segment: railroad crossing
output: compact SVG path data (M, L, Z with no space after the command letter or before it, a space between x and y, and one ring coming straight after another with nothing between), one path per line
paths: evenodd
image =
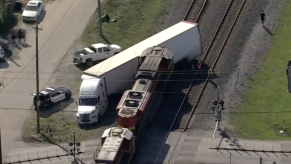
M25 163L42 164L50 163L57 164L63 164L70 163L75 160L74 159L73 155L72 155L69 150L73 147L71 145L70 147L68 143L64 144L63 144L51 146L40 147L20 149L15 149L10 151L6 158L7 164L27 164ZM98 143L96 140L91 140L89 141L81 142L81 144L79 148L79 155L76 156L77 160L80 163L92 163L94 153L97 147Z

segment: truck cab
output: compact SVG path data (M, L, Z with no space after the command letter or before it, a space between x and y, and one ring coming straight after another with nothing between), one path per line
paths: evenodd
M97 123L103 115L108 107L108 102L106 93L106 89L104 85L104 80L102 79L88 79L83 81L80 87L79 96L79 100L78 107L76 115L78 123L79 124L88 124Z
M92 62L97 61L104 60L111 57L115 55L121 51L121 47L117 45L113 44L107 45L108 44L98 43L96 44L90 45L82 50L80 51L75 52L73 56L73 61L76 63L87 64L88 66L92 66Z

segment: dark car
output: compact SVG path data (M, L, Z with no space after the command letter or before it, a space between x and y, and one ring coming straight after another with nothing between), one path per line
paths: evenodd
M65 100L70 100L72 95L71 90L65 87L47 87L39 93L40 106L44 106L51 107L56 103ZM36 94L32 94L34 95L34 106L36 103Z
M0 38L0 46L4 49L8 49L9 47L9 41L1 37Z

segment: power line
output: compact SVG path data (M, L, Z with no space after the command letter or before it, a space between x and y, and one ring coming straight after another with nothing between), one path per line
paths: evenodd
M54 79L61 80L70 80L74 79L74 80L77 78L39 78L39 80L50 80ZM161 81L170 81L168 82L175 81L179 82L182 81L192 81L193 79L178 79L180 80L151 80L152 82ZM19 77L11 78L11 77L9 78L4 77L0 78L1 79L3 80L6 79L8 80L13 79L11 80L15 79L30 80L36 80L33 78L23 78ZM114 81L118 82L122 81L125 82L123 81L133 82L138 80L133 79L135 80L127 80L119 79L121 80L116 79L118 80L105 80L107 81L111 81L109 82ZM200 80L204 80L207 78L202 78L200 79L194 79L195 82L196 81ZM221 79L226 79L224 78L218 78ZM80 80L82 80L81 77Z
M224 115L236 115L259 114L278 114L291 113L291 110L288 110L284 111L256 111L244 112L240 111L238 112L224 113ZM174 115L177 113L175 112L144 112L144 114L150 114L152 113L154 115ZM6 108L0 107L0 110L17 110L22 111L20 110L27 111L33 111L33 109L29 109L13 108ZM213 112L195 112L194 115L212 115L213 117ZM63 109L58 112L62 112L62 110L66 113L76 113L76 111L67 111ZM111 114L116 116L117 114L117 112L112 112L106 111L105 114ZM46 111L42 113L50 113ZM190 114L188 113L184 113L184 115ZM43 109L46 110L50 110L48 109ZM42 108L40 111L42 112Z
M184 94L182 91L180 92L151 92L152 95L154 93L159 94ZM17 93L28 93L29 92L30 93L32 91L1 91L0 89L0 94L3 93L8 93L12 92ZM121 94L125 92L123 92L113 92L113 94Z
M177 71L161 71L158 73L165 74L176 74L180 73L184 74L189 73L191 74L192 72L193 74L200 73L206 73L209 71L207 70L179 70ZM0 67L0 72L17 73L35 73L35 71L17 71L1 70L5 68L1 68ZM132 72L136 73L139 71L137 70L135 71L113 71L117 73L113 73L118 75L121 74L128 74L129 72L133 73ZM98 71L90 72L90 74L94 74L94 73L98 74L102 73L106 73L107 72ZM217 71L213 70L214 73L229 73L229 71ZM56 71L40 71L40 73L56 73ZM77 72L74 70L66 70L66 72ZM82 72L85 72L81 70L79 70ZM33 66L32 64L31 66ZM58 69L57 67L56 69ZM86 76L86 73L85 74Z

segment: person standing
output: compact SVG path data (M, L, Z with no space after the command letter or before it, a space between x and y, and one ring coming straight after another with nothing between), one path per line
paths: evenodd
M23 37L23 33L22 29L19 29L18 32L18 44L22 43L21 42L21 38Z
M263 10L262 10L260 15L262 26L264 24L265 18L265 14Z

